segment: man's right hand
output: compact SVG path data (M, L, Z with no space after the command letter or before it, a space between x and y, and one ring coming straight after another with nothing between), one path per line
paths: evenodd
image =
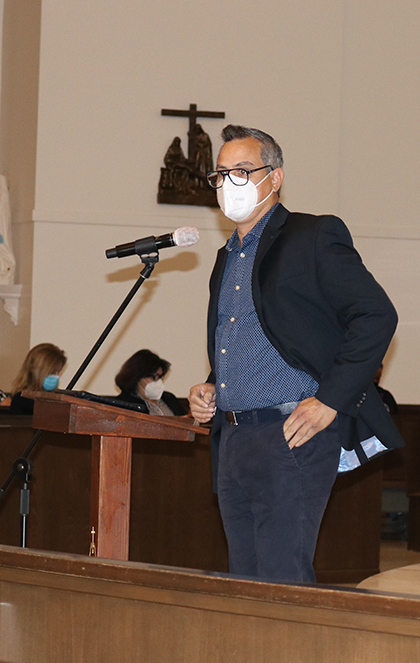
M216 394L215 385L210 383L202 383L204 384L199 384L192 387L188 399L192 416L200 423L206 423L211 420L215 412L215 402Z

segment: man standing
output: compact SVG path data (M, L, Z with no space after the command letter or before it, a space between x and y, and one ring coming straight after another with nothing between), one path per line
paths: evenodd
M313 560L320 524L338 469L350 469L378 453L404 444L371 382L395 331L398 317L386 294L365 268L342 221L336 217L289 213L277 199L284 176L282 150L272 137L258 130L229 125L222 132L223 143L215 171L208 174L209 184L217 189L218 202L225 215L236 223L236 230L219 254L211 277L208 325L208 351L212 371L206 383L193 386L189 397L192 415L201 423L213 421L213 458L219 503L228 542L230 573L282 581L314 581Z

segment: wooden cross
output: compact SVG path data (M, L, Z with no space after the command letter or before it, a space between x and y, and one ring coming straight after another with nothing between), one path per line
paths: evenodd
M197 117L216 118L225 118L225 112L199 111L198 112L196 104L190 104L189 110L180 110L162 109L160 113L164 116L174 116L189 117L188 147L188 159L193 160L194 159L195 147L195 126Z

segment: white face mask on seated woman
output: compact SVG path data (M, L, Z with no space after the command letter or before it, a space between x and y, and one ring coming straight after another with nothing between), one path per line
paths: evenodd
M164 384L162 379L157 379L159 380L148 382L145 387L144 390L145 397L150 400L159 400L163 394L164 388Z

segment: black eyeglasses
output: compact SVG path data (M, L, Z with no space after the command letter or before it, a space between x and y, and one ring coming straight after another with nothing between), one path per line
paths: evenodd
M152 378L153 381L158 381L158 380L163 378L163 374L154 373L156 374L152 375L148 376L148 377Z
M275 169L270 165L268 165L250 170L243 168L238 168L223 170L218 170L207 173L207 181L212 188L217 189L222 187L227 175L234 185L239 186L245 186L249 180L249 174L268 168L270 168L270 172ZM232 180L232 176L241 180L240 182Z

